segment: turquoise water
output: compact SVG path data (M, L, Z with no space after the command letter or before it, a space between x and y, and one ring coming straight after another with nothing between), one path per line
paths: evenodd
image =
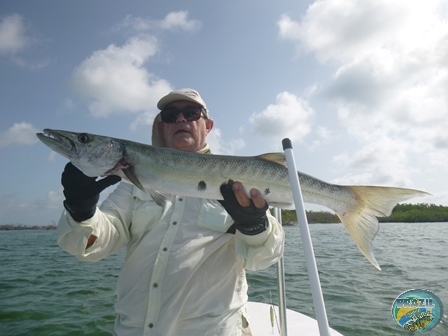
M394 299L403 292L414 288L431 290L440 298L445 306L445 317L448 310L448 223L397 224L382 223L380 231L374 242L375 255L383 271L378 271L362 256L341 224L325 225L315 224L310 227L329 322L331 327L346 335L403 335L408 333L396 325L391 315L391 307ZM124 251L98 263L81 263L58 247L55 231L0 231L0 335L111 335L114 319L114 288L124 256ZM287 307L314 317L312 299L303 254L298 227L285 227L287 238L285 257L287 300ZM276 266L266 270L248 274L250 300L265 302L277 301ZM448 320L423 335L448 336Z

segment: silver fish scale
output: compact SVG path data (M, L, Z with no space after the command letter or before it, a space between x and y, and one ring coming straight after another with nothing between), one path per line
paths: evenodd
M230 180L242 182L247 192L253 188L260 190L267 202L275 204L285 208L292 208L293 200L287 168L283 165L258 157L238 157L218 155L209 155L170 150L145 146L143 152L139 149L132 148L132 152L143 153L138 161L146 167L145 171L139 171L137 175L152 175L151 178L142 178L146 181L151 181L150 185L144 187L148 189L155 189L167 193L175 190L185 196L215 199L222 199L219 189L220 185ZM343 186L333 185L304 174L299 174L303 196L305 202L316 203L334 208L336 204L347 206L343 199L349 200L350 191ZM141 161L152 161L145 163Z
M302 173L298 173L299 178L301 186L303 197L305 202L319 204L324 205L330 208L330 209L334 209L338 205L344 204L344 206L348 205L353 197L353 192L348 188L344 186L331 184L315 178L306 174Z
M145 147L145 153L140 154L137 161L147 168L143 170L138 168L137 176L143 175L152 177L143 179L151 182L144 188L154 189L168 193L173 190L182 192L183 196L188 196L204 198L222 198L219 189L220 185L231 180L241 182L248 192L251 188L260 189L267 201L272 201L284 203L292 203L292 196L290 188L287 169L280 164L256 157L237 157L217 155L209 155L168 150L157 148L152 153L148 152L148 147ZM129 152L140 152L136 148L132 149L127 145Z

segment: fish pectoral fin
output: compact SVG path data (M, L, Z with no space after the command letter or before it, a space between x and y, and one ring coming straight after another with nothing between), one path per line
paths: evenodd
M273 162L277 164L279 164L286 167L286 159L284 153L278 152L276 153L268 153L262 154L257 156L257 158L267 161Z
M162 207L165 205L167 200L171 198L171 195L164 193L152 189L148 191L147 192L141 183L138 179L134 171L133 167L126 167L128 168L123 168L122 170L125 175L129 180L131 182L142 191L146 193L149 193L151 197L152 197L156 204Z
M162 207L165 205L167 200L171 198L171 195L161 192L151 189L153 190L149 190L149 193L151 197L152 197L156 204Z
M126 177L137 187L144 192L146 192L144 188L140 182L135 174L133 167L129 167L127 168L123 168L122 170Z

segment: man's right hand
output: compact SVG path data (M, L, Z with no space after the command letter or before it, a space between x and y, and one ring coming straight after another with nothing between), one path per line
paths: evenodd
M100 193L108 187L120 181L121 177L114 175L106 177L97 181L96 182L97 177L89 177L84 174L70 162L66 165L62 174L61 183L64 188L63 192L66 199L64 200L63 205L75 221L80 222L91 218L95 213Z

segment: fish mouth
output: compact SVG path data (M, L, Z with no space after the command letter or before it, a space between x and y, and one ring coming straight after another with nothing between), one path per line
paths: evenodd
M37 137L45 144L52 149L61 154L73 156L77 152L75 144L70 138L62 134L61 132L49 129L44 129L42 133L36 133Z

